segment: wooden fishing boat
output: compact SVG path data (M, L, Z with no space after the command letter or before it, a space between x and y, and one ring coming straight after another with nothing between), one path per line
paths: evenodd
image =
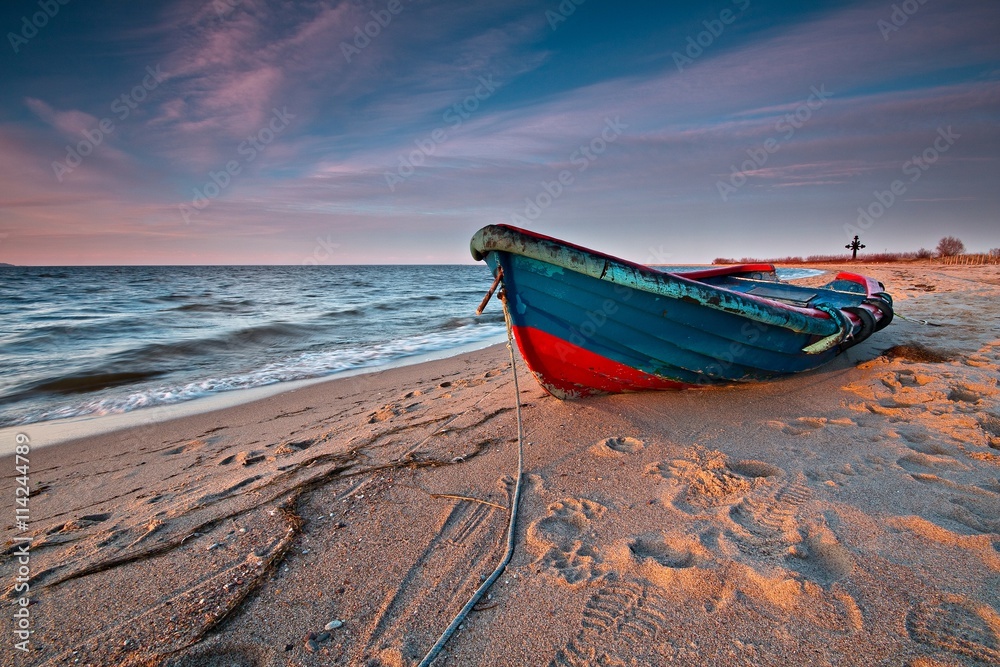
M680 273L662 271L512 226L492 225L480 229L471 240L471 251L475 260L485 260L502 288L502 296L521 355L543 388L562 399L618 392L687 388L719 383L762 381L814 369L888 325L893 316L892 299L878 280L842 271L824 287L806 287L778 281L773 264L750 264L715 267Z

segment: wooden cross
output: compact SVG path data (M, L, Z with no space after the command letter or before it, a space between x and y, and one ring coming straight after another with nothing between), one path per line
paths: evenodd
M853 251L852 260L856 260L858 250L866 247L864 244L860 243L858 235L855 235L853 241L844 247Z

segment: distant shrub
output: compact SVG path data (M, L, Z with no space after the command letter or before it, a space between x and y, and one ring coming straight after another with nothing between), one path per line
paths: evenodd
M765 263L788 264L801 264L805 262L801 256L790 256L786 257L769 259L743 258L740 262L744 263Z
M915 253L916 259L929 259L933 257L932 251L922 248Z
M724 258L720 257L713 260L712 264L723 264L721 265L730 264L736 264L738 263L735 259L731 258Z
M896 262L908 258L907 255L911 255L914 253L894 253L884 252L882 253L870 253L865 257L865 261L870 262L884 263L889 262Z
M938 254L943 257L963 254L965 251L965 247L963 242L957 238L952 236L947 236L941 239L937 247Z

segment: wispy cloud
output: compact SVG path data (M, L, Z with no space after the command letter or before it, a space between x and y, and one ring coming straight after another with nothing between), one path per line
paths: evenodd
M98 125L99 119L89 114L76 110L58 111L42 100L34 98L25 98L25 104L36 116L59 132L65 138L73 140L79 140L81 133L92 129Z
M204 169L224 158L245 137L260 130L266 123L274 107L294 105L311 82L300 73L309 63L331 58L351 12L347 4L336 7L279 7L269 3L242 2L223 15L203 10L178 27L176 17L168 17L164 38L172 50L162 65L170 81L169 96L159 104L157 113L148 123L164 153L171 158L196 169Z

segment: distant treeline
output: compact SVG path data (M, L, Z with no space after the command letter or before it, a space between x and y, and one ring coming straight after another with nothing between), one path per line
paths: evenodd
M995 264L1000 263L1000 249L994 249L990 253L970 255L956 255L944 257L936 256L934 252L924 249L913 252L898 252L864 253L855 261L866 263L885 263L936 259L947 263L988 264ZM765 259L746 257L738 259L721 257L713 260L713 264L731 264L764 263L786 265L790 264L847 263L852 261L850 254L830 255L791 256Z

